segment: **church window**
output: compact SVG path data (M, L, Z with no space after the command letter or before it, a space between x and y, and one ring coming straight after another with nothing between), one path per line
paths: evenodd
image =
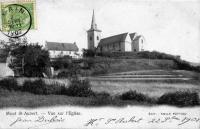
M92 37L90 35L90 40L92 40Z
M97 35L97 40L99 40L99 37Z

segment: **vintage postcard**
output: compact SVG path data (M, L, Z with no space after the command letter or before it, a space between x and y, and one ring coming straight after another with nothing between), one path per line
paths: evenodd
M107 129L170 129L200 129L200 16L200 0L159 0L0 0L0 129L84 129L88 128Z

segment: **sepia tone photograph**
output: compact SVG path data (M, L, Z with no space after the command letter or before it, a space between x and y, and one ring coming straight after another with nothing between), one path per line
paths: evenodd
M133 106L144 107L147 112L151 108L161 107L165 106L180 109L197 109L200 105L200 19L199 15L200 3L198 0L160 0L67 0L0 0L0 105L0 109L3 110L15 108L20 109L29 109L33 110L66 106L90 109L97 109L111 107L115 109L122 109ZM111 120L106 123L117 122L133 122L138 123L144 119L133 117L128 121L123 120ZM28 121L18 117L16 121L12 122L9 126L14 128L16 123ZM200 118L190 119L200 124ZM90 121L85 125L94 125L94 121ZM174 117L169 119L179 120ZM6 115L13 115L8 112ZM0 128L5 126L0 124Z

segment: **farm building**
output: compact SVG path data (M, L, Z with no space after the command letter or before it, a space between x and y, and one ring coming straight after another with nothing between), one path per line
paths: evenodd
M78 58L79 56L79 54L77 53L79 49L78 48L76 44L77 43L67 43L51 42L47 42L46 40L45 48L49 51L50 57L50 58L54 58L62 56L71 56L73 58Z

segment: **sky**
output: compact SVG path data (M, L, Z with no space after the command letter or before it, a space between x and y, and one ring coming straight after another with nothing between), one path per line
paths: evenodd
M146 41L145 48L147 50L153 51L153 50L181 56L181 58L188 61L200 63L200 0L35 0L36 2L35 19L37 23L37 28L29 31L26 35L27 39L33 43L37 42L42 45L44 45L46 41L62 42L71 43L76 42L80 50L83 48L87 48L87 31L90 27L92 18L92 11L94 8L96 21L98 29L102 30L102 38L126 32L132 33L135 32L144 36ZM5 39L6 37L0 33L0 39Z

